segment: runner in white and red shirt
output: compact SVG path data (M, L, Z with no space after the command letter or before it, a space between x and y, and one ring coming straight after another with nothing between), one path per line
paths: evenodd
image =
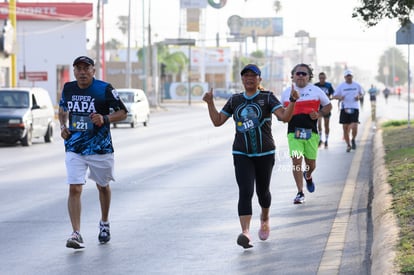
M323 117L331 111L332 106L328 97L320 88L310 83L313 76L312 69L308 64L297 64L291 72L291 77L295 86L294 88L299 92L300 96L296 103L292 119L288 122L288 141L290 154L293 165L292 169L298 192L294 200L294 204L300 204L304 202L305 198L303 191L303 177L305 177L307 190L314 193L315 187L312 177L312 173L316 166L317 151L320 138L318 133L317 124L318 118ZM289 99L292 87L288 87L283 93L281 99L282 103L286 106L290 101ZM305 161L305 169L302 168L303 158Z

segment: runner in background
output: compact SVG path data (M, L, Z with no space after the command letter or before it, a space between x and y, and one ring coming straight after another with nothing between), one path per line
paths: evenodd
M318 121L318 131L320 138L319 144L319 148L324 142L325 150L328 146L328 141L330 129L330 125L329 127L330 122L331 112L330 112L325 115L319 118ZM334 89L331 83L330 82L326 82L326 75L324 72L320 72L319 75L319 82L315 83L315 86L319 87L321 90L325 92L329 99L331 99L333 94L334 94ZM323 132L322 125L322 119L323 121L324 129L325 131ZM325 136L325 140L323 143L323 134L324 132ZM320 105L320 109L324 108Z

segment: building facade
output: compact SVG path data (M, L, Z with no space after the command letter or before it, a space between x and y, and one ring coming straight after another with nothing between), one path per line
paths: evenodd
M13 49L16 59L14 71L16 71L16 86L20 87L27 86L38 86L48 90L55 105L59 102L62 85L73 78L72 62L78 55L87 55L86 21L93 19L93 3L66 3L60 2L44 3L32 3L16 2L16 26L14 31L16 38ZM3 54L0 58L0 87L12 86L11 77L13 65L9 56ZM0 19L5 21L9 19L9 3L0 3Z

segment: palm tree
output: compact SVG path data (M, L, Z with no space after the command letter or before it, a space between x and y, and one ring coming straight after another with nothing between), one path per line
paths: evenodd
M275 0L273 4L273 6L275 13L279 13L280 12L282 8L281 1L277 0Z
M118 16L118 22L116 24L118 28L122 33L124 35L126 35L128 30L128 16L126 16L120 15L122 16Z
M183 52L179 51L171 53L169 52L169 48L165 45L159 44L158 46L157 44L158 56L158 61L161 65L161 63L165 64L165 72L166 74L170 74L181 75L181 74L184 70L188 64L189 60L185 54Z

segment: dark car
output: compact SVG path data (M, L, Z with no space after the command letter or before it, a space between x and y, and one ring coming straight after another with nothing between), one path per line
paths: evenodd
M54 108L49 94L45 89L33 87L31 88L0 88L0 142L12 144L20 141L23 146L30 146L33 138L43 137L45 142L51 142L53 138Z

